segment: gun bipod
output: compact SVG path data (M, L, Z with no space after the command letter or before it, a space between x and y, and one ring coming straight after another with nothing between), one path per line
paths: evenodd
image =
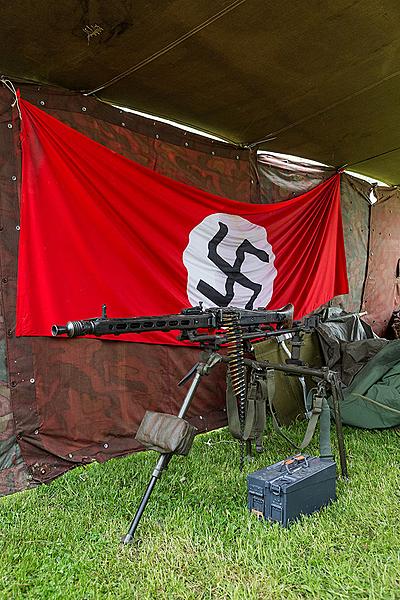
M161 453L151 476L151 478L127 533L122 540L122 544L130 544L133 540L134 535L152 492L158 479L161 477L162 473L166 468L174 453ZM222 356L212 351L205 357L205 362L198 362L195 366L194 370L188 372L194 375L189 389L186 394L178 415L178 419L183 419L188 411L197 388L203 376L208 374L210 370L222 360Z

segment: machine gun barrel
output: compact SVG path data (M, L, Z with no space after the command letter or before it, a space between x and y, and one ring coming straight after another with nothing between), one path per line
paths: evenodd
M226 314L238 313L240 325L246 327L254 327L266 324L275 324L279 327L290 327L293 320L293 305L289 304L282 308L274 310L267 310L261 309L253 311L231 307L227 308L210 308L204 310L200 307L185 309L179 314L125 318L108 318L103 307L103 316L87 320L69 321L64 325L52 325L51 332L53 336L67 335L69 338L88 335L102 336L107 335L117 336L123 334L138 333L154 331L187 331L201 329L219 329L224 326L224 318Z

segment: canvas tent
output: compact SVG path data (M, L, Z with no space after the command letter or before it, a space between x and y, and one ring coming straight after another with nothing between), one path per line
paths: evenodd
M8 39L1 58L1 72L11 79L36 82L20 85L24 98L102 144L162 174L217 194L241 201L268 202L284 200L316 185L345 164L393 184L397 183L398 125L393 117L396 95L397 12L394 3L341 2L326 6L295 2L277 6L248 0L243 2L166 3L94 2L60 4L36 3L30 8L19 2L1 8L0 32ZM195 361L195 350L184 348L171 348L81 340L77 344L61 341L56 352L50 338L18 338L14 335L19 216L20 157L19 120L9 90L0 89L0 248L2 308L1 331L2 345L0 415L0 494L50 479L77 464L126 454L139 449L132 437L146 407L175 412L181 398L175 383ZM348 310L365 310L378 333L382 333L398 300L399 194L396 187L377 188L378 203L369 205L370 184L341 173L342 204L350 295L335 300ZM190 413L191 420L201 431L225 424L222 379L217 370L204 382ZM227 143L207 139L152 120L128 114L101 102L98 98L164 116L208 130L232 141ZM256 148L290 152L323 161L333 167L323 168L285 162L267 155L257 155ZM125 72L119 80L86 97L76 90L92 91Z
M260 143L261 148L310 158L334 166L352 165L355 170L392 184L399 184L398 169L400 127L396 118L399 95L399 45L400 13L395 0L376 0L323 2L264 2L257 0L205 0L201 2L174 0L166 2L77 0L50 3L40 0L31 4L18 0L0 8L0 37L4 40L0 68L2 74L35 82L57 85L70 90L94 91L98 98L198 127L241 145Z

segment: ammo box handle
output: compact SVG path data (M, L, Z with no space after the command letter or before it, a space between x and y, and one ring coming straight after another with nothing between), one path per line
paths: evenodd
M308 468L309 464L307 459L306 456L302 455L297 455L290 458L286 459L283 463L288 473L292 473L304 467Z

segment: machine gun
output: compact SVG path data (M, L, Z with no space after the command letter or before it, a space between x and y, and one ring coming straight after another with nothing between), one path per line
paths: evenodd
M160 456L154 469L151 478L128 532L122 540L124 544L130 544L155 485L174 454L188 454L196 429L184 420L202 376L207 375L212 368L222 361L227 363L232 389L237 399L240 428L240 469L244 464L244 433L246 414L246 372L245 345L257 340L278 336L288 333L298 337L316 326L315 317L311 317L302 324L293 322L293 305L289 304L282 308L274 310L250 310L231 307L222 308L216 307L205 309L201 306L184 309L181 313L169 315L122 318L108 318L104 304L101 317L76 321L69 321L64 325L52 325L51 332L53 336L65 335L71 338L89 335L97 337L107 335L117 336L127 334L157 331L179 331L178 340L198 343L203 351L200 359L179 383L181 385L193 378L177 417L162 413L146 412L135 438L146 447L158 451ZM298 356L300 341L295 345L296 351L292 365L262 365L266 368L282 370L298 376L311 371L302 366ZM335 398L335 418L339 440L342 440L341 426L338 403ZM310 373L325 380L331 372L314 371ZM225 357L217 352L223 345L227 350ZM343 455L345 461L344 448L343 444Z
M107 318L106 305L103 305L101 317L85 320L69 321L64 325L52 325L51 332L53 336L65 335L71 338L89 335L95 336L128 334L155 331L180 331L178 339L199 343L203 351L201 358L181 381L180 385L194 377L177 417L160 413L146 413L136 437L140 434L142 442L149 448L157 449L160 453L160 457L153 472L151 479L129 530L123 540L125 544L130 543L155 485L174 453L186 454L191 444L190 438L194 433L184 419L202 376L207 375L214 366L223 360L227 362L234 392L238 401L241 430L243 434L245 417L246 383L246 370L244 354L244 339L256 339L289 331L293 323L293 305L289 304L283 308L274 310L248 310L231 307L223 308L218 307L205 309L201 306L184 309L180 314L124 318ZM162 436L155 439L154 430L167 432L170 425L166 417L173 417L175 429L179 431L174 446ZM223 358L217 351L223 345L227 345L227 356ZM243 439L241 445L241 469L244 462Z
M69 321L64 325L53 325L51 331L53 336L66 335L72 337L91 335L97 336L110 335L117 336L122 334L139 333L155 331L166 332L176 330L183 332L178 339L193 341L203 341L202 337L198 337L196 333L199 329L211 329L217 331L226 326L232 315L236 316L237 323L242 327L255 331L265 325L275 324L281 328L291 328L293 321L293 305L289 304L282 308L274 310L249 310L234 308L216 308L203 309L201 305L183 310L178 314L124 318L108 318L106 312L106 304L102 308L102 316L87 320Z

